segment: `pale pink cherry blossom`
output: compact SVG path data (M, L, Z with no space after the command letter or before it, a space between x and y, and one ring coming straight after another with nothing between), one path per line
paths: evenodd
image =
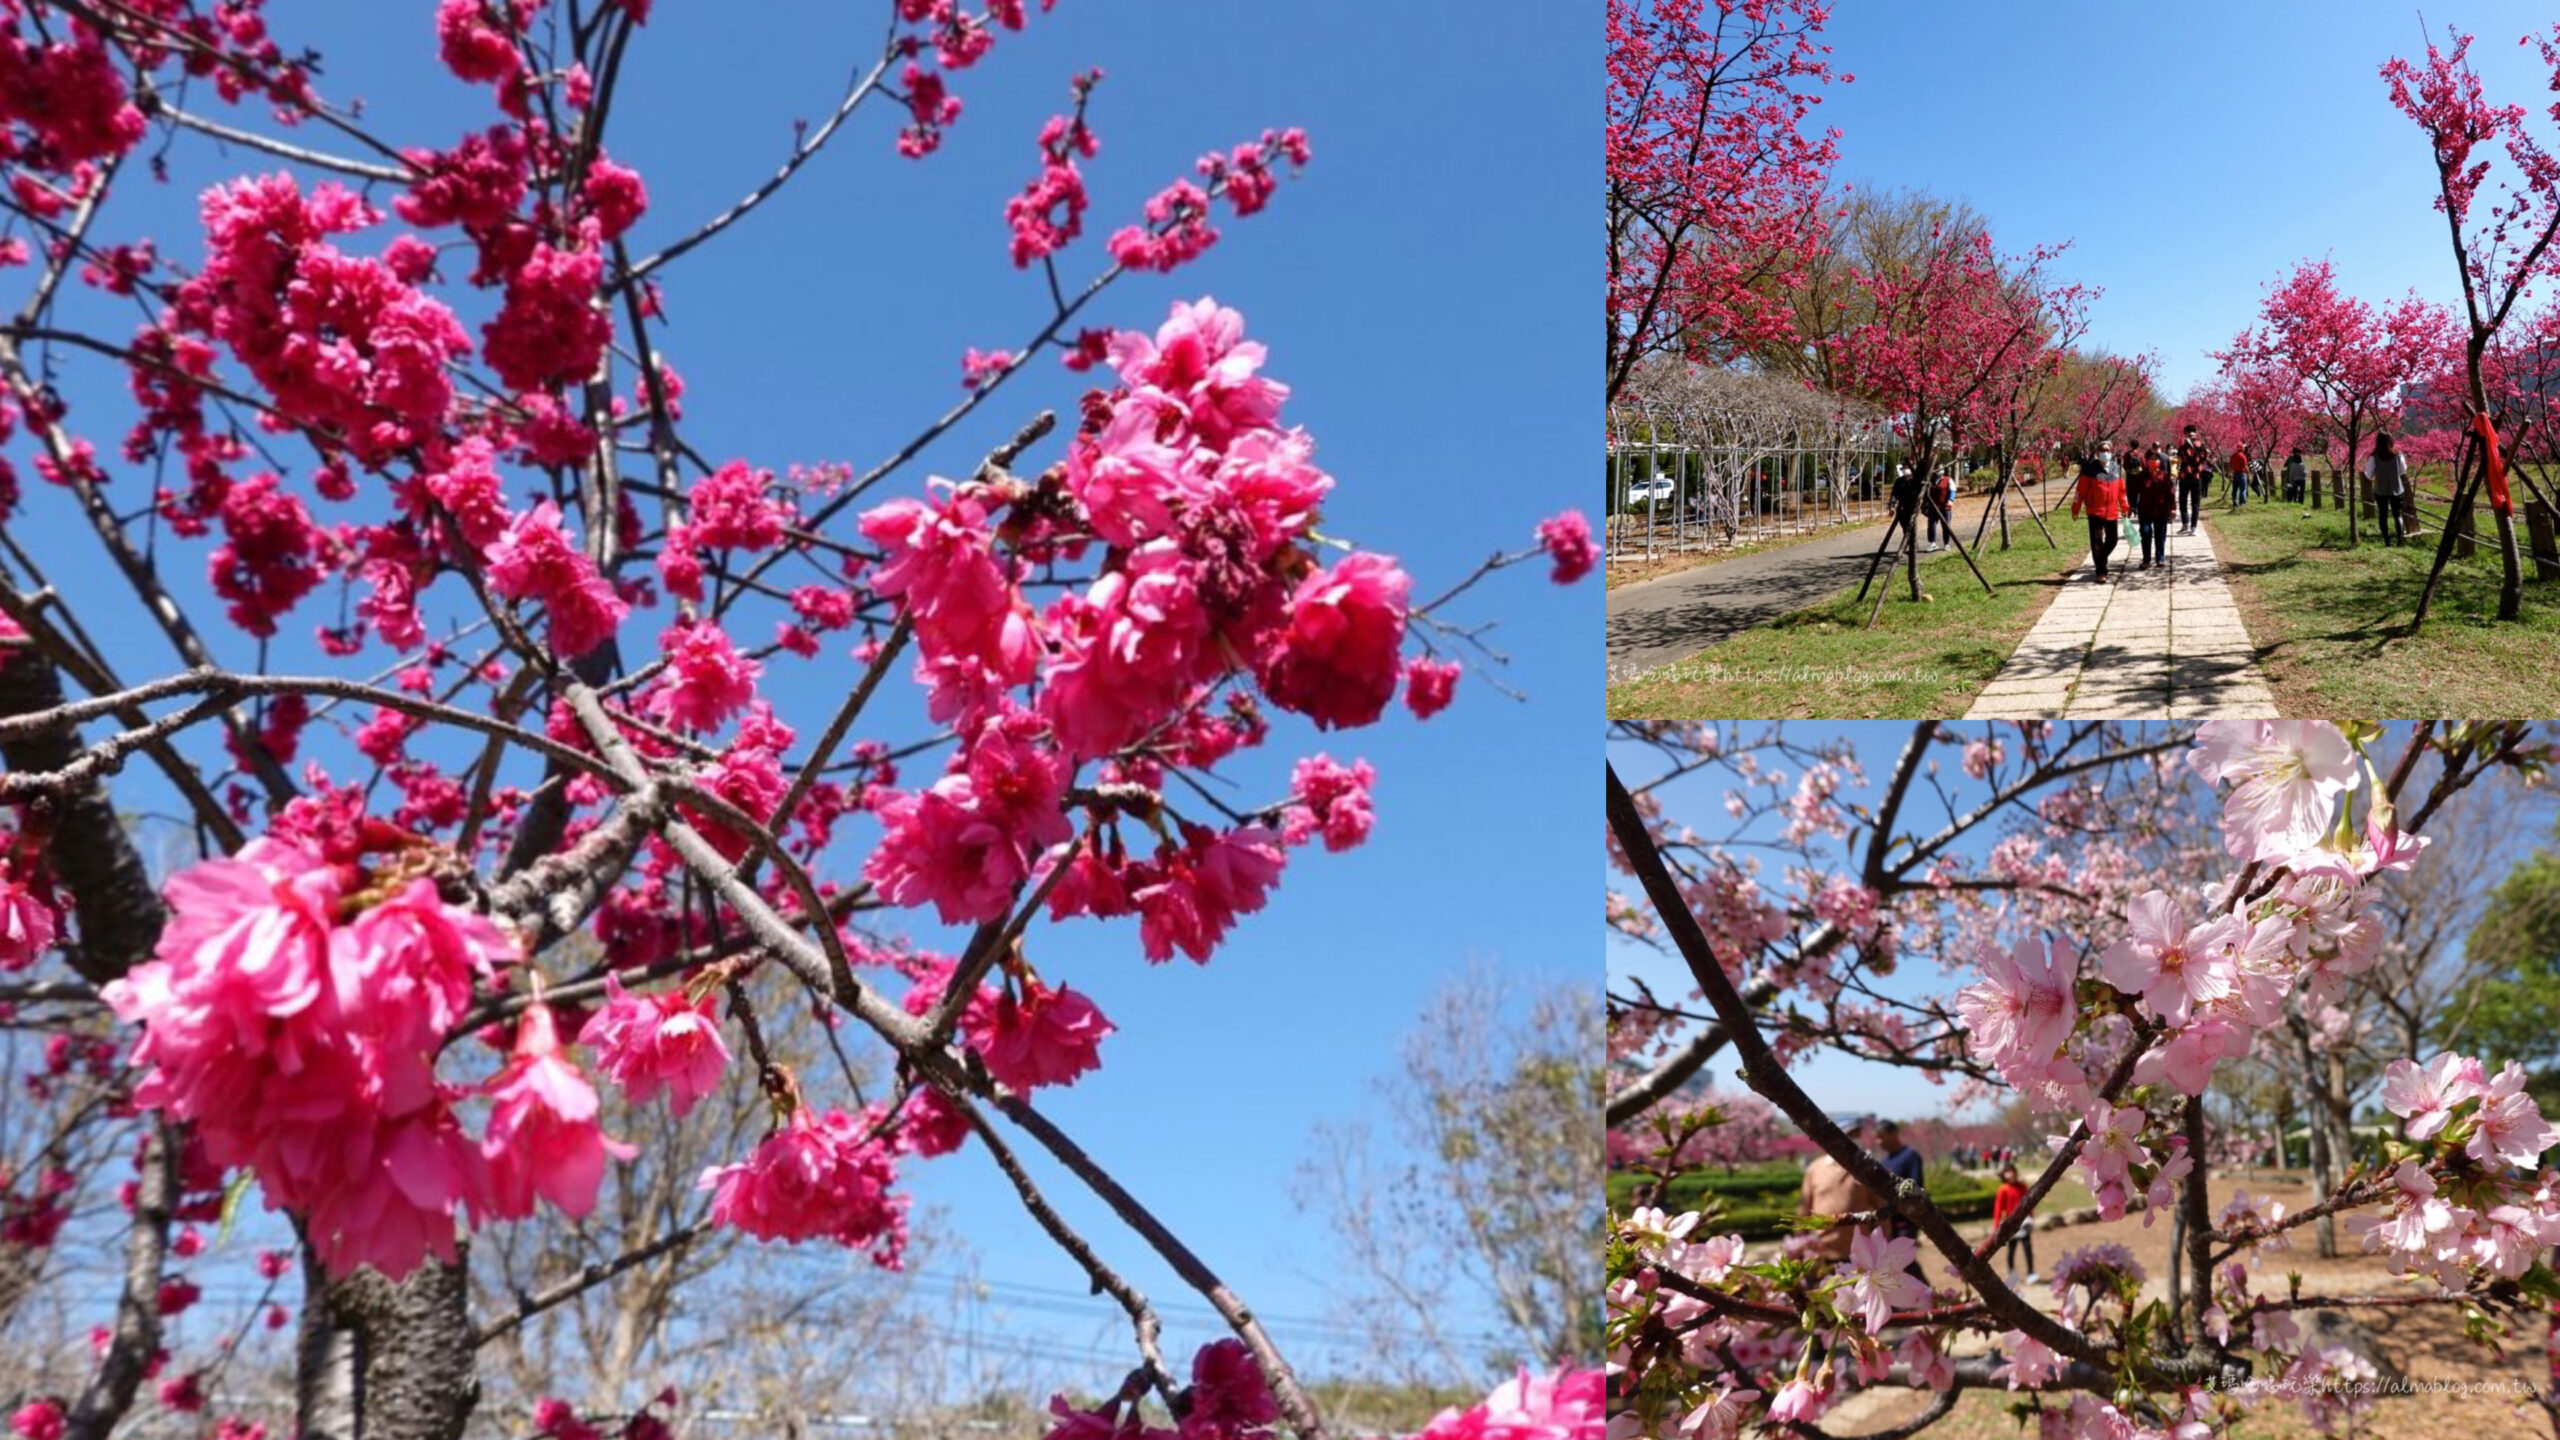
M1863 1317L1869 1335L1879 1334L1894 1308L1910 1309L1925 1306L1930 1298L1929 1286L1906 1271L1916 1257L1918 1242L1912 1238L1886 1238L1882 1231L1873 1227L1858 1230L1852 1239L1850 1257L1839 1268L1835 1276L1847 1282L1841 1294L1843 1312Z
M2477 1060L2447 1052L2434 1057L2423 1069L2407 1058L2396 1059L2385 1067L2381 1103L2385 1109L2406 1119L2405 1133L2411 1140L2429 1140L2444 1128L2455 1106L2485 1093L2487 1083Z
M1692 1211L1673 1216L1657 1207L1640 1206L1633 1209L1620 1224L1620 1234L1636 1248L1638 1253L1657 1260L1668 1260L1704 1218L1702 1214Z
M1736 1233L1711 1237L1688 1245L1682 1256L1678 1267L1683 1273L1703 1282L1722 1281L1734 1267L1745 1263L1746 1245L1742 1236Z
M2110 946L2100 959L2102 973L2119 991L2140 996L2151 1009L2172 1025L2185 1023L2196 1003L2216 1001L2230 995L2238 982L2237 967L2229 952L2248 927L2233 916L2218 916L2191 930L2177 902L2164 891L2152 890L2135 897L2128 906L2127 935Z
M2498 1205L2479 1215L2468 1239L2475 1262L2505 1279L2515 1279L2532 1266L2542 1251L2560 1237L2560 1223L2513 1205Z
M2028 936L2006 951L1987 945L1981 953L1982 980L1957 992L1954 1003L1966 1022L1966 1044L1975 1053L2006 1073L2015 1063L2040 1064L2052 1058L2070 1036L2078 1017L2073 992L2075 957L2061 945Z
M1923 1328L1915 1327L1906 1331L1895 1352L1895 1358L1905 1365L1910 1384L1916 1388L1927 1388L1942 1392L1952 1388L1955 1376L1953 1361Z
M2012 1329L2001 1337L2000 1346L2006 1362L1991 1372L1991 1380L2005 1380L2011 1390L2041 1389L2060 1376L2064 1368L2063 1360L2048 1347L2021 1331Z
M2535 1166L2541 1153L2560 1140L2560 1130L2545 1120L2533 1099L2523 1092L2529 1076L2511 1059L2483 1090L2476 1128L2464 1151L2483 1165L2498 1162L2525 1167Z
M2132 1166L2151 1164L2153 1156L2141 1143L2146 1114L2139 1106L2113 1106L2103 1100L2093 1101L2082 1116L2089 1135L2078 1157L2081 1165L2098 1185L2121 1188Z
M1751 1403L1762 1397L1760 1390L1720 1385L1711 1388L1679 1422L1678 1431L1684 1440L1738 1440L1750 1415ZM1639 1419L1631 1408L1615 1419L1632 1421ZM1614 1420L1608 1440L1621 1440Z
M631 1104L647 1104L664 1091L671 1116L680 1119L715 1087L730 1055L720 1032L714 997L688 998L682 989L637 995L623 988L618 976L607 973L607 1002L588 1018L577 1039L595 1052L599 1070L614 1081Z
M2195 1157L2188 1153L2181 1137L2172 1141L2170 1155L2157 1169L2145 1191L2147 1207L2143 1216L2144 1228L2149 1228L2160 1215L2169 1211L2175 1197L2177 1184L2195 1170Z
M2188 1095L2201 1095L2210 1082L2212 1071L2221 1060L2247 1052L2252 1032L2220 1014L2199 1014L2172 1031L2139 1060L2133 1075L2137 1083L2149 1084L2166 1081Z
M474 1209L496 1218L521 1219L530 1216L538 1197L573 1219L583 1219L592 1209L608 1158L630 1160L638 1150L604 1135L598 1120L599 1098L579 1069L564 1057L549 1007L537 1001L526 1009L519 1023L517 1043L507 1067L485 1087L492 1103L482 1148L484 1186Z
M2211 783L2235 778L2239 783L2225 800L2223 830L2226 848L2237 860L2282 863L2319 845L2331 827L2335 797L2353 786L2359 773L2354 751L2337 727L2325 721L2279 720L2221 720L2201 725L2189 761Z
M1819 1386L1799 1377L1783 1385L1770 1402L1767 1417L1769 1421L1781 1424L1795 1422L1810 1425L1828 1411L1833 1399L1833 1393L1827 1384Z

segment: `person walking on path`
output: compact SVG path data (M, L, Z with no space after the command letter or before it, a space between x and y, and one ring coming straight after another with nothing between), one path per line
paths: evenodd
M2407 539L2401 508L2409 487L2407 464L2388 431L2376 434L2374 453L2366 466L2372 481L2375 510L2380 520L2380 533L2384 543L2397 546Z
M2300 503L2305 497L2307 489L2307 472L2300 449L2296 448L2289 453L2283 472L2284 494L2288 503Z
M2166 542L2170 521L2179 511L2187 482L2170 480L2166 460L2155 443L2140 459L2139 466L2127 483L2127 500L2134 510L2143 555L2141 569L2148 570L2166 561Z
M2184 437L2175 448L2177 513L2184 534L2192 534L2198 521L2210 476L2211 465L2209 453L2199 436L2196 426L2185 427Z
M1835 1223L1817 1233L1809 1246L1810 1253L1839 1261L1849 1257L1856 1227L1843 1217L1878 1210L1882 1204L1878 1196L1828 1153L1816 1155L1806 1168L1801 1187L1798 1214L1834 1219ZM1848 1127L1849 1138L1863 1147L1863 1124Z
M2023 1219L2005 1248L2003 1262L2006 1267L2008 1281L2013 1287L2018 1283L2017 1260L2023 1246L2027 1268L2025 1283L2034 1284L2038 1278L2032 1240L2034 1221L2030 1217ZM1995 1231L2022 1204L2026 1191L2015 1164L2004 1164L1999 1172L2000 1182L1993 1199L1992 1220Z
M2108 583L2108 560L2118 543L2124 504L2123 481L2109 475L2100 456L2083 458L2071 508L2075 517L2085 514L2088 522L2095 583Z

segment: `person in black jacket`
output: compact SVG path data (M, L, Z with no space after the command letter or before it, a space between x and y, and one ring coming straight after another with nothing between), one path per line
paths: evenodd
M2212 472L2212 461L2208 448L2202 443L2197 426L2188 425L2175 451L2177 515L2181 523L2180 534L2193 534Z

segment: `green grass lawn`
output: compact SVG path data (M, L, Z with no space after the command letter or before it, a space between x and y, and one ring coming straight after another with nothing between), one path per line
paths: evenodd
M2345 519L2335 511L2276 504L2210 512L2209 526L2283 715L2330 719L2532 715L2549 713L2560 684L2560 581L2536 582L2528 555L2522 617L2504 624L2495 621L2499 573L2489 516L2481 510L2481 542L2473 558L2453 560L2439 586L2425 627L2413 637L2407 629L2436 544L2432 532L2396 550L2371 541L2347 549Z
M1616 718L1919 718L1960 716L1998 669L2059 587L2061 574L2085 554L2085 529L2065 513L2050 520L2061 549L2051 549L2023 517L2012 549L2000 552L1990 536L1975 556L1996 591L1987 595L1952 549L1920 557L1925 604L1911 601L1907 578L1898 570L1876 628L1864 629L1874 597L1858 602L1854 584L1822 604L1787 614L1691 658L1609 687L1608 712Z

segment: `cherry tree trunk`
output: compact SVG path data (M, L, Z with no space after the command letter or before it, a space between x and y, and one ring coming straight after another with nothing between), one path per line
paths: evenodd
M301 1440L458 1440L478 1398L474 1330L469 1317L467 1263L449 1265L430 1259L396 1285L366 1268L332 1281L305 1249L305 1280L311 1299L304 1308L297 1359L296 1422Z

